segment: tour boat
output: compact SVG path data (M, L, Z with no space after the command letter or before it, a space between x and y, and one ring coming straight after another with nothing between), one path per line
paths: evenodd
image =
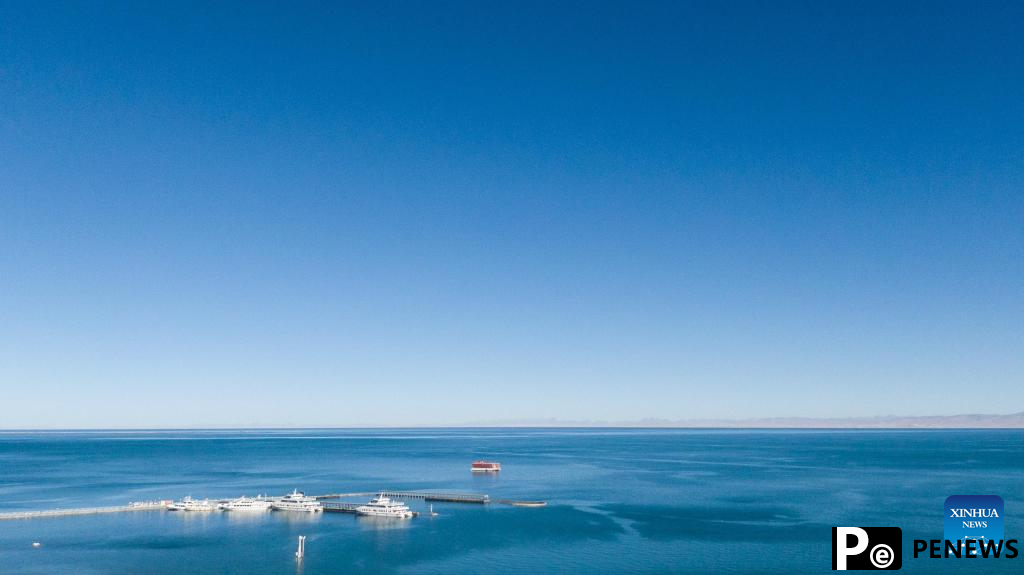
M187 496L181 501L168 504L166 509L173 511L212 511L216 509L215 505L207 499L200 501Z
M483 461L476 461L471 464L471 471L475 473L483 473L498 472L502 469L500 463Z
M243 496L241 497L218 505L218 509L229 511L248 511L261 512L271 510L272 502L262 496L254 498Z
M277 500L272 503L272 509L284 511L319 512L323 510L322 504L314 497L305 496L304 493L293 490L293 493L287 495Z
M368 504L357 507L356 512L361 515L401 518L407 518L415 516L411 509L402 502L394 501L383 495L379 496L371 500Z

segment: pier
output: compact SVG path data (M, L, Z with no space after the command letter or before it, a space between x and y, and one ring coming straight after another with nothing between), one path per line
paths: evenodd
M355 508L364 503L355 503L323 500L331 500L373 496L379 495L398 500L418 499L427 502L440 502L478 504L491 504L489 496L485 494L415 491L401 491L384 490L373 492L336 493L313 496L321 502L325 512L346 513L355 513ZM151 501L118 506L77 508L35 511L0 512L0 520L28 519L142 511L164 511L168 501ZM210 499L210 503L222 503L230 501L230 499Z
M490 503L490 498L486 494L452 493L416 491L401 491L381 490L381 491L347 493L328 494L312 496L319 500L344 499L355 497L369 497L380 495L395 499L419 499L427 501L483 504Z
M135 504L120 506L62 509L40 511L30 511L6 512L0 513L0 520L25 519L85 515L128 512L139 511L146 511L165 510L165 504L157 502L155 503Z
M344 513L353 514L357 513L356 508L364 504L361 503L329 502L328 502L322 503L323 512Z
M341 499L355 497L366 497L375 495L379 492L373 491L369 492L340 493L331 494L315 495L313 497L318 500L335 499Z
M489 495L483 494L448 493L426 492L417 492L395 491L383 490L378 493L383 496L395 499L421 499L425 501L483 504L490 503Z

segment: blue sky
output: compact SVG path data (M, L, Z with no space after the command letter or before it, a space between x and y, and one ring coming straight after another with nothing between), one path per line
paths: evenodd
M0 10L0 427L427 424L529 419L608 420L1004 412L1024 410L1024 46L1019 33L1024 7L1011 3L892 3L550 2L193 4L20 2Z

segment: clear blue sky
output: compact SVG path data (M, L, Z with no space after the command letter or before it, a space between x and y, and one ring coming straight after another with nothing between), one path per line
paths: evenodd
M0 15L0 427L419 424L541 418L604 420L1005 412L1024 410L1024 5L1010 2L597 3L471 2L459 3L195 3L5 2Z

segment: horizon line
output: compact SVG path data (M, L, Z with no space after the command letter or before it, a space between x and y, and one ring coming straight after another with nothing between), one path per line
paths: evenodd
M970 414L902 416L892 415L829 417L787 416L734 419L720 418L671 420L658 418L645 418L640 420L608 421L542 419L529 419L447 424L350 424L344 425L328 424L306 425L272 424L266 425L204 424L177 426L136 427L131 426L93 427L61 427L53 426L6 428L0 426L0 433L18 432L183 431L312 430L398 429L716 429L1009 429L1024 428L1024 411L1005 414Z

